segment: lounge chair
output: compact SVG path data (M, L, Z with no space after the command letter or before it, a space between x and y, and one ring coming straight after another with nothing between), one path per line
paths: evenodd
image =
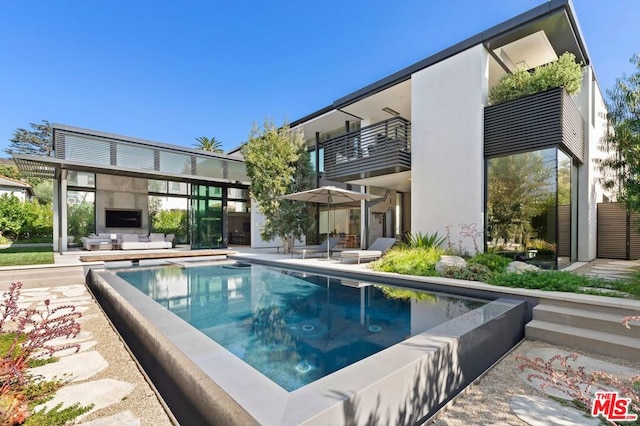
M345 258L356 259L358 264L360 263L361 259L378 259L390 249L396 242L396 238L377 238L367 250L346 250L341 252L341 264Z
M322 244L311 246L304 246L294 247L291 252L291 258L295 254L302 254L303 260L307 254L318 253L329 253L333 250L340 240L340 237L331 237L321 243Z

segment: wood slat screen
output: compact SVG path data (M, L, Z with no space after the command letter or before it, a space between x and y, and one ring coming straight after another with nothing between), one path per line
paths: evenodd
M597 257L601 258L618 259L628 259L627 248L628 225L626 207L620 203L599 203L597 206Z

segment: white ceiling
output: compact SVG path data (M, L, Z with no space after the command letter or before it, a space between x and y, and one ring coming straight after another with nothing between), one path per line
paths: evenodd
M305 140L307 140L315 138L315 133L318 132L323 133L345 127L345 121L356 122L360 119L339 110L332 110L322 115L312 119L296 127L297 128L302 128L304 133Z
M411 172L409 171L404 172L387 175L379 176L351 181L349 183L353 184L379 187L392 189L401 192L411 192Z
M551 44L544 31L539 31L519 39L494 50L495 53L511 71L519 67L523 67L527 70L557 60L558 58Z
M388 107L400 113L403 118L411 121L411 80L407 80L375 94L342 108L342 110L367 120L370 124L394 117L381 109Z

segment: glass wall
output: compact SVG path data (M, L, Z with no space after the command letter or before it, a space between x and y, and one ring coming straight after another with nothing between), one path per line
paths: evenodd
M251 241L251 219L249 194L247 189L235 188L227 188L227 195L228 199L227 203L228 221L228 238L229 244L238 245L250 245Z
M516 154L489 159L487 170L487 205L486 242L488 251L498 253L548 269L566 266L575 257L575 208L572 208L575 189L574 168L570 157L555 147L543 150Z
M328 234L332 237L340 237L339 247L356 248L360 246L360 208L353 206L332 206L330 210L324 205L320 205L318 225L320 237L320 241L324 240Z
M75 171L69 171L67 178L67 227L68 241L69 245L77 245L81 244L81 238L88 236L96 231L95 222L95 173Z
M209 248L220 248L224 246L223 234L222 188L212 186L191 184L191 199L192 231L191 246L196 249Z
M150 232L154 232L175 235L175 242L179 244L186 244L190 243L189 234L188 209L189 203L187 188L187 184L180 182L157 180L148 179L148 185L149 197L148 199Z
M81 238L88 236L96 231L95 224L95 192L91 191L73 190L67 190L67 230L70 244L80 244Z

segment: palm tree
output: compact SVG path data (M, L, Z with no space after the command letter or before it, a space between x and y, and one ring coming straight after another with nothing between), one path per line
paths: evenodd
M222 146L222 142L218 141L214 136L210 138L205 136L201 136L196 138L197 144L195 144L196 148L206 151L217 153L224 153Z

